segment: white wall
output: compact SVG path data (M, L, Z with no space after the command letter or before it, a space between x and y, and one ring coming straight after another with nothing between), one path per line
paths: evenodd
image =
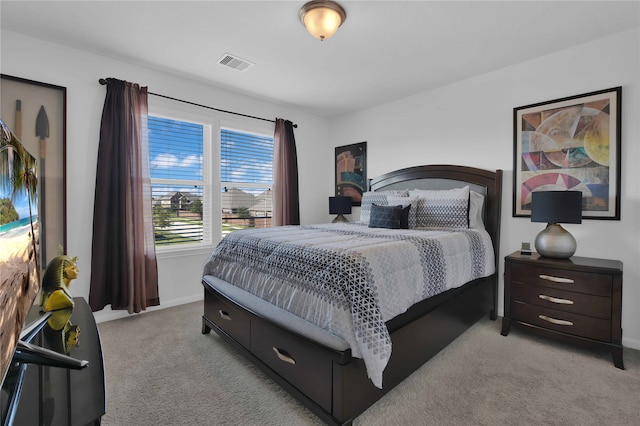
M396 101L334 120L331 124L332 140L335 146L367 141L367 175L373 177L400 168L423 164L460 164L482 168L504 170L502 214L501 258L519 248L522 241L532 242L541 227L527 218L512 218L513 164L513 108L531 104L622 85L622 144L621 221L586 220L580 225L566 225L567 229L576 237L578 244L576 255L581 256L620 259L624 265L623 290L623 345L640 349L640 180L637 166L640 162L639 104L640 100L640 33L636 29L567 50ZM500 301L503 288L502 276L504 265L501 259L500 274ZM359 208L351 216L358 217Z
M541 228L524 218L511 218L512 171L513 167L512 112L515 107L616 86L623 86L622 171L622 221L584 220L582 225L567 225L578 241L577 255L620 259L624 262L623 345L640 349L640 181L637 165L640 161L639 139L640 93L640 35L637 29L554 54L330 121L288 108L150 69L98 56L2 30L0 73L67 87L67 198L68 254L79 256L80 277L71 284L74 295L88 297L89 291L93 199L100 118L105 91L97 82L100 77L115 77L148 85L151 91L225 109L262 117L285 117L300 125L295 131L299 156L302 223L328 222L327 197L334 192L333 147L364 141L368 142L368 176L373 177L399 168L422 164L455 163L483 168L504 170L501 257L517 249L522 241L531 241ZM207 253L159 257L161 307L201 299L200 272ZM109 319L122 314L106 310L96 314L98 320ZM502 298L502 277L499 292Z
M121 62L6 31L2 31L0 73L66 87L67 97L67 254L78 255L80 272L78 279L72 282L71 289L74 295L88 298L91 266L91 243L96 166L101 115L106 89L98 83L98 78L113 77L146 85L153 92L222 109L270 119L280 117L288 119L299 125L295 131L298 154L301 159L314 159L300 164L299 182L301 190L301 220L306 223L327 221L329 188L323 188L319 197L316 191L318 176L324 176L324 164L331 162L332 151L324 148L329 121L279 105L241 95L154 70ZM208 252L158 255L159 283L161 308L202 298L201 274ZM113 312L108 308L95 314L98 321L124 316L123 311Z

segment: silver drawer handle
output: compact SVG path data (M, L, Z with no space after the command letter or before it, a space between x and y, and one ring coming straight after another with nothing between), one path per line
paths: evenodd
M542 274L538 276L541 279L554 282L557 283L574 283L573 279L558 277L547 275Z
M568 321L564 320L561 320L545 316L546 315L539 315L538 317L543 320L554 324L559 325L572 326L573 322Z
M556 298L542 294L540 294L539 297L541 299L546 300L553 303L560 304L565 304L570 305L574 304L574 301L566 299Z
M230 315L226 312L222 310L219 310L220 317L225 320L231 321L232 319Z
M281 350L274 346L273 349L276 354L281 361L295 365L296 361L285 352Z

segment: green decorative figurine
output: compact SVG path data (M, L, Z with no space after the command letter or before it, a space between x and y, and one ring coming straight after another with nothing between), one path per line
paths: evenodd
M77 278L79 270L77 266L77 257L71 258L65 255L60 255L51 260L47 267L43 278L42 289L40 304L45 312L55 311L60 309L73 308L74 304L73 297L68 289L71 280Z

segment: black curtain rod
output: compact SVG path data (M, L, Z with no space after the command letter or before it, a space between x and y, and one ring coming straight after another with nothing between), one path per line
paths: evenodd
M148 92L149 95L152 95L191 105L200 107L221 112L245 117L275 123L275 120L258 117L235 112L216 108L209 106L188 101L164 95L151 92ZM105 79L101 78L98 82L102 85L106 85L109 79ZM297 124L293 124L294 129L298 127Z

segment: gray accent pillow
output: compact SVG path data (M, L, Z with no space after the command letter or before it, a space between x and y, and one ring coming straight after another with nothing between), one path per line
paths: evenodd
M410 191L411 196L420 196L416 211L416 228L435 228L458 229L469 229L469 211L470 195L469 186L464 186L466 187L447 190L414 190Z
M363 193L361 204L361 212L360 221L368 225L372 204L374 203L380 206L385 206L389 204L387 197L406 197L410 194L408 190L386 190L382 191L368 191Z

